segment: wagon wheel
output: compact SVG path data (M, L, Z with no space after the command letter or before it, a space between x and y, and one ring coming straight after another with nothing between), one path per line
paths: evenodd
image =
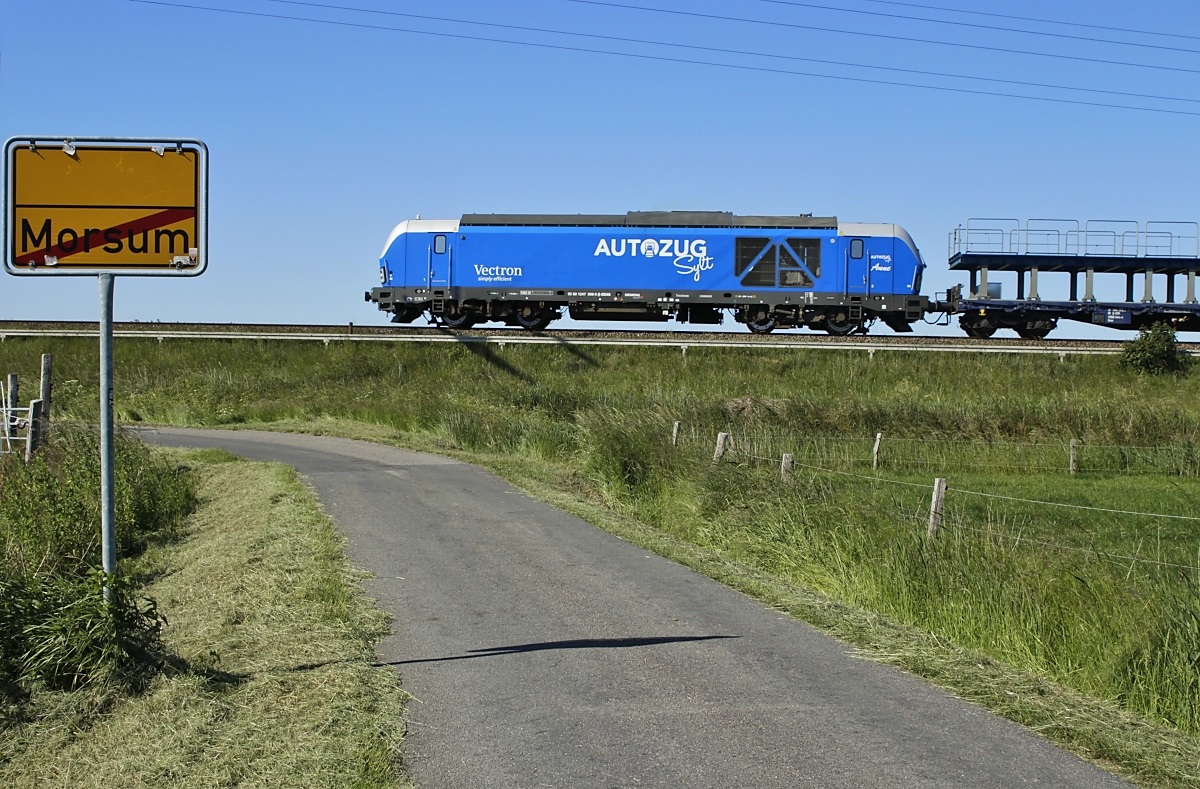
M969 338L986 339L992 337L996 331L996 327L992 326L970 325L963 325L962 328Z
M959 322L960 327L968 337L979 339L987 339L994 335L997 329L996 325L990 322L986 318L982 319L973 315L969 316L965 315L960 317Z
M1034 340L1043 340L1055 326L1039 322L1035 325L1016 328L1016 332L1021 339Z

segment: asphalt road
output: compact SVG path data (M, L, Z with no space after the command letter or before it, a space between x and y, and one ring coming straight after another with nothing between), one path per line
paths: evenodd
M848 647L718 584L520 493L487 471L448 459L343 439L262 433L161 429L143 434L150 443L224 448L248 458L277 460L294 466L307 478L346 536L351 562L376 574L366 590L394 615L394 634L379 645L379 661L397 668L402 686L411 693L405 761L421 789L516 787L1051 787L1117 787L1125 784L1015 725L895 669L854 658Z

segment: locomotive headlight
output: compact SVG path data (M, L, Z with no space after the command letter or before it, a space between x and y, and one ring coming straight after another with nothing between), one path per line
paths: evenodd
M380 280L381 284L385 284L387 280L387 273L386 268L380 267Z

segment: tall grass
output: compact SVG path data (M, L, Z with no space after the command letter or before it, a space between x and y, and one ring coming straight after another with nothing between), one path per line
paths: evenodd
M164 657L158 637L163 622L153 602L138 598L136 578L107 579L100 569L99 445L96 431L57 424L47 445L26 464L18 454L0 456L0 696L9 701L22 698L35 686L69 690L93 682L140 685ZM156 458L134 437L119 436L115 442L115 526L120 557L137 555L151 539L168 535L194 504L194 483L189 477ZM109 601L104 600L103 587L109 585Z
M690 349L686 355L667 348L555 347L276 342L209 340L163 342L120 338L116 344L116 388L119 417L128 422L219 425L339 416L413 432L436 432L452 412L465 411L493 428L524 414L542 421L569 423L575 414L606 407L617 408L628 421L650 409L706 432L733 422L750 428L764 424L784 434L873 436L880 429L890 436L1061 442L1074 437L1090 444L1153 446L1200 440L1200 408L1187 378L1142 376L1123 369L1110 357L995 357L960 354L877 353L873 359L860 352L832 351ZM34 376L40 352L54 352L57 379L53 403L58 412L95 421L98 383L92 340L39 341L9 338L0 350L7 369ZM727 404L750 399L750 414L730 414Z

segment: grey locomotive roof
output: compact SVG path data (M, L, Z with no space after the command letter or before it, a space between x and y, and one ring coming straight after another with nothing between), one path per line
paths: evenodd
M463 214L460 224L464 226L539 226L640 227L705 227L836 229L838 225L836 217L814 217L810 215L782 216L737 216L729 212L649 211L645 212L629 212L623 215L551 214Z

